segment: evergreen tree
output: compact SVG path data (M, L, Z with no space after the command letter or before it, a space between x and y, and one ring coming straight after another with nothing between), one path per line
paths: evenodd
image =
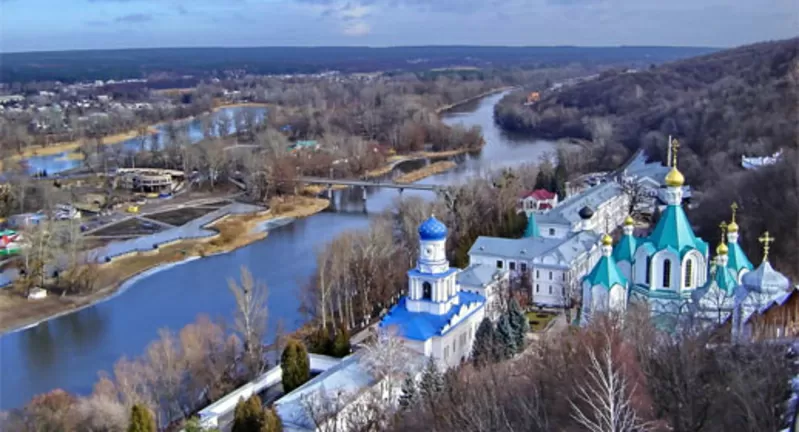
M517 350L516 345L516 341L513 329L510 322L509 314L505 313L500 318L497 324L497 328L495 334L495 357L498 361L510 358Z
M128 432L156 432L156 427L155 422L151 412L146 406L139 404L135 404L132 408Z
M509 314L509 320L513 331L517 352L521 352L524 348L525 344L525 335L529 332L530 328L529 323L520 306L517 300L513 298L510 303L508 314Z
M534 189L549 189L551 186L551 180L549 176L543 169L539 169L539 171L537 175L535 184Z
M309 336L309 342L308 351L316 354L329 355L333 355L333 342L330 333L330 331L320 326Z
M416 404L417 397L418 397L416 384L414 379L411 375L405 378L402 384L401 389L402 392L399 398L399 404L402 409L407 409L411 407Z
M200 421L198 417L193 417L187 420L183 426L183 432L220 432L218 428L214 428L208 429L201 427Z
M332 355L339 358L347 356L351 353L350 338L349 332L344 325L340 325L338 330L336 334L332 349Z
M260 399L256 394L247 399L241 399L236 406L234 410L234 419L231 432L264 432L264 428L266 424L266 416Z
M432 398L443 389L443 374L438 369L434 359L430 357L427 362L423 371L422 374L419 386L419 395L426 400L428 400Z
M564 163L559 163L556 168L552 180L552 191L558 194L559 199L564 199L566 194L566 189L565 184L568 178L568 175Z
M495 339L495 332L493 324L487 316L481 322L475 334L475 338L472 351L472 360L476 366L481 367L490 363L494 360L493 347Z
M289 339L283 352L281 358L283 392L288 393L297 388L310 379L310 367L309 360L306 348L300 341L293 339Z
M274 408L271 407L265 411L265 426L262 432L282 432L283 430L282 420L281 419Z

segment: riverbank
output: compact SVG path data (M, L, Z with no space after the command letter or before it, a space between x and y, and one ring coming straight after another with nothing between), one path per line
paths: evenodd
M77 140L54 143L43 147L29 147L12 156L11 159L16 161L26 158L38 156L47 156L71 151L78 148L85 143L95 144L90 140ZM138 130L133 130L111 135L102 138L102 145L111 145L135 138L140 135ZM154 126L149 126L147 134L154 134L159 132Z
M232 251L268 237L268 232L262 229L265 222L278 219L293 219L307 217L322 211L329 206L329 202L324 199L299 196L273 199L269 206L273 211L230 216L206 227L215 230L219 233L211 238L186 240L160 248L155 254L140 254L115 260L110 263L98 266L97 273L97 285L103 287L92 294L83 296L50 297L40 300L32 301L6 290L0 291L0 335L36 325L41 322L72 313L109 299L115 295L127 280L159 267Z
M436 113L439 114L463 104L489 96L498 93L508 90L512 89L514 86L506 86L487 91L474 96L451 104L445 105L436 109Z
M456 162L450 161L441 161L439 162L433 163L417 170L412 171L402 175L394 179L394 182L400 184L409 184L423 179L427 177L445 172L457 166Z

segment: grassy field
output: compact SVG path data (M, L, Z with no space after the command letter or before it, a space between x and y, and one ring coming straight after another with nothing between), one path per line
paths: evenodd
M530 324L531 330L534 332L539 332L545 329L549 323L551 321L558 315L548 312L528 312L525 314Z
M441 161L426 166L422 168L404 174L394 179L394 182L400 184L407 184L416 182L427 177L447 171L458 165L452 161Z

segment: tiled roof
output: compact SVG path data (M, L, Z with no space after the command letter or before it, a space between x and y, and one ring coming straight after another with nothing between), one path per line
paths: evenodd
M399 303L390 310L380 323L380 329L389 329L396 328L397 334L408 339L422 341L427 340L434 336L440 336L444 330L455 316L460 312L461 308L475 305L482 307L485 303L485 298L478 294L462 291L458 293L459 299L459 304L453 306L448 313L441 315L418 312L412 312L407 309L407 297L402 297Z
M540 216L538 222L552 224L572 224L580 221L579 211L586 206L595 210L602 204L623 193L619 184L613 181L610 181L590 188L576 195L574 195L566 199L549 211Z
M491 265L479 264L472 264L457 274L457 282L459 285L463 285L479 287L483 287L494 281L495 275L499 275L502 271Z
M602 256L590 273L582 279L583 281L588 282L592 287L598 285L610 290L613 286L618 284L626 288L627 284L627 280L618 268L614 259L612 256Z
M703 255L707 256L708 247L706 242L695 236L689 221L682 207L678 205L669 205L666 208L652 233L643 241L653 245L656 251L658 251L670 248L676 252L681 257L690 250L695 249L700 251Z
M733 270L737 274L743 269L752 270L754 267L740 246L737 242L729 242L728 262L727 267Z

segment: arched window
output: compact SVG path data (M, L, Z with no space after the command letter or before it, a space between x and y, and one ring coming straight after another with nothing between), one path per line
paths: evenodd
M432 296L432 287L430 283L428 282L423 282L422 289L423 287L422 299L427 300L431 300Z
M689 258L686 262L685 276L684 281L684 286L689 289L692 285L693 279L693 260Z
M645 282L646 284L650 284L651 272L651 257L647 255L646 260L646 267Z
M663 287L666 288L670 287L670 283L671 261L667 259L663 261Z

